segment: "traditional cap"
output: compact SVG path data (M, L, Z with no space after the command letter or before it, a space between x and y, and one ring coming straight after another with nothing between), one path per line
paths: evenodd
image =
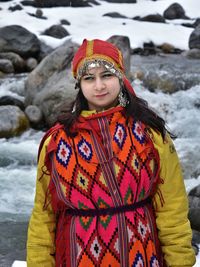
M120 70L124 73L124 67L122 54L120 50L112 44L108 42L102 40L96 39L90 41L85 39L84 39L82 44L76 53L72 62L72 65L73 75L76 79L78 70L85 62L93 60L104 60L112 64L115 68Z
M88 62L97 61L104 61L111 65L117 72L122 74L122 79L125 85L129 91L133 94L135 94L133 89L130 83L126 77L124 72L124 68L123 57L121 52L117 47L110 43L109 42L97 39L91 40L84 39L82 44L79 48L74 56L72 63L72 69L74 78L78 78L79 74L79 70Z

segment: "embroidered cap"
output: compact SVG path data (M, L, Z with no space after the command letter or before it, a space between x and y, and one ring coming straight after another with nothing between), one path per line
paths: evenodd
M104 61L109 63L109 65L113 66L113 68L121 72L124 72L124 67L122 54L120 50L112 44L108 42L99 39L89 40L84 39L82 44L76 53L72 62L72 65L73 75L76 79L79 69L89 62L95 62L93 61L99 62L103 60Z
M97 67L102 65L117 76L122 79L126 87L131 93L135 95L133 88L128 80L125 75L123 57L121 51L114 45L106 41L101 40L97 39L90 40L84 39L82 44L77 51L74 56L72 63L72 69L73 75L75 79L79 80L84 72L85 69L89 69L93 67Z

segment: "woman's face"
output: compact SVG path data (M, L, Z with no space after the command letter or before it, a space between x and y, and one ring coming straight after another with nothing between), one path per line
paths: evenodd
M118 95L120 91L120 87L119 78L109 71L102 66L98 67L96 67L89 70L88 70L87 74L83 75L80 83L83 94L87 101L89 110L94 110L101 111L110 108L114 106L118 103Z

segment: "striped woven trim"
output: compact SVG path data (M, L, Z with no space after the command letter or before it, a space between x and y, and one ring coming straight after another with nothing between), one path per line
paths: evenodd
M92 40L87 42L86 51L86 57L89 57L93 55L93 53L94 41Z

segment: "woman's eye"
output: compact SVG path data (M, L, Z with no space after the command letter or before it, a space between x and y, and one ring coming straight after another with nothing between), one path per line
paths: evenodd
M83 76L83 80L88 81L89 80L93 80L95 78L92 76Z
M112 77L114 75L110 72L106 72L108 73L104 73L103 76L103 77L107 78L108 77Z

